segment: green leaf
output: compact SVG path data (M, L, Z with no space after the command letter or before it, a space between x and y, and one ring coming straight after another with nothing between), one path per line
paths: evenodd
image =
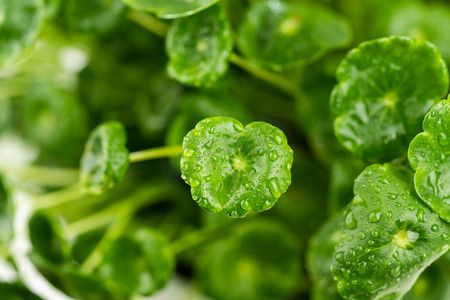
M0 42L1 46L0 57L0 65L3 65L15 62L19 59L22 58L31 51L26 51L36 40L43 26L43 21L45 17L45 11L42 2L39 0L23 0L19 1L15 0L0 0L0 6L2 13L2 20L0 26Z
M129 165L129 152L126 146L126 133L125 129L121 123L114 121L110 121L102 124L95 128L90 135L86 145L84 153L81 160L80 171L80 182L86 193L99 194L108 189L112 188L122 180Z
M342 211L336 214L325 222L318 232L313 235L310 240L307 255L307 269L315 287L314 289L315 299L326 299L328 298L321 297L322 293L331 297L338 298L339 297L330 268L333 261L334 250L341 240L344 232L343 226L344 222L344 214Z
M137 10L144 10L153 13L155 13L158 17L168 19L178 18L188 16L194 14L207 8L220 0L188 0L190 1L182 0L123 0L126 4L133 8Z
M216 5L196 15L184 18L174 21L169 30L166 41L166 49L170 60L167 67L169 75L182 83L194 86L207 86L212 84L221 76L225 73L228 67L228 58L232 50L232 42L230 26L224 12L221 7Z
M256 2L252 5L240 30L238 39L240 48L247 57L257 63L276 70L280 70L295 66L308 64L318 59L328 51L345 46L351 41L350 27L346 20L324 7L317 5L302 3L288 3L276 0L266 0L260 2Z
M251 211L261 211L270 209L287 189L291 182L291 174L290 170L293 162L293 152L287 143L287 139L281 130L265 122L253 122L244 127L239 121L228 117L212 117L201 121L186 136L183 143L184 152L181 161L182 178L190 185L193 198L200 207L215 213L224 210L229 217L243 217Z
M83 32L90 33L103 33L112 29L119 19L120 14L124 6L122 0L66 0L65 3L64 19L72 29Z
M355 197L348 207L345 218L344 235L342 241L335 250L332 270L334 277L338 284L338 291L345 299L400 299L410 289L424 269L446 252L450 247L450 225L444 222L423 203L416 195L414 190L412 174L409 170L397 168L389 164L381 165L376 164L367 167L355 181L354 191Z
M423 117L431 107L447 90L449 82L447 69L444 62L435 46L428 42L421 40L403 37L389 37L363 43L348 54L337 70L337 78L339 82L334 89L331 98L331 109L337 117L334 124L335 133L339 141L358 158L369 160L387 160L405 154L409 142L420 130L420 123Z
M296 289L300 275L300 260L298 244L293 236L277 223L258 221L242 224L236 232L229 238L221 240L207 246L199 256L196 266L196 273L198 281L206 294L218 300L234 300L238 299L257 300L284 299Z
M30 291L19 284L12 284L8 283L0 282L0 295L1 295L3 299L14 300L21 300L25 299L30 300L39 300L41 299L30 292Z
M450 100L444 100L434 106L431 110L425 117L423 124L424 131L416 136L411 143L408 152L408 156L411 167L416 171L414 178L416 192L425 203L445 221L450 222L450 162L449 158L450 146Z
M150 228L141 228L131 234L122 236L112 242L104 253L104 257L99 270L100 274L107 282L110 287L126 294L136 294L147 296L164 287L174 271L175 265L175 258L169 247L166 237L160 233Z

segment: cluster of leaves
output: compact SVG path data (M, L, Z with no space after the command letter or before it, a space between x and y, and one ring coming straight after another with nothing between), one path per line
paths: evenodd
M450 45L449 41L450 7L445 1L335 0L306 1L294 0L153 0L0 0L0 175L0 298L57 300L142 299L163 290L182 289L180 297L169 295L168 299L264 300L279 299L387 299L442 300L450 298L450 109L449 82Z

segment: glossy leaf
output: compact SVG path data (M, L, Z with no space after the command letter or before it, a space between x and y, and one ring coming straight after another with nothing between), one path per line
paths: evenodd
M96 1L88 0L65 0L65 19L70 27L78 31L89 33L103 33L109 31L118 21L121 12L124 6L122 0L108 0L104 1L94 0Z
M232 49L232 43L230 26L223 11L220 6L214 6L206 10L193 16L188 17L177 20L172 24L169 30L166 41L166 48L170 60L167 67L168 73L171 77L185 84L196 86L210 85L216 81L219 77L225 73L228 67L228 58Z
M299 249L294 237L282 227L276 223L266 222L252 222L243 224L231 237L225 240L221 240L207 246L199 256L196 266L197 277L202 288L206 294L218 300L234 300L238 299L257 300L283 299L295 290L298 284L300 272L300 261L298 253Z
M425 114L431 107L447 90L449 82L447 68L436 47L428 42L416 39L401 37L390 37L363 43L355 49L350 51L337 70L338 85L334 88L331 99L331 109L337 117L334 124L335 133L341 144L359 158L367 160L385 160L394 158L405 153L408 143L420 131L420 123Z
M450 144L450 100L444 100L434 106L431 110L425 117L423 124L424 131L415 137L409 146L408 156L411 167L416 171L414 179L416 191L422 200L445 221L450 222L450 162L449 158Z
M307 255L307 269L315 287L313 290L313 299L327 299L325 296L338 299L339 297L330 268L333 261L333 257L336 246L341 242L343 235L344 215L342 211L336 214L325 222L318 232L313 235L310 240Z
M104 253L104 257L99 270L100 274L107 282L109 286L128 295L133 294L137 294L147 296L162 288L171 277L175 266L175 258L169 247L166 237L157 231L147 228L140 228L132 234L122 236L112 242Z
M239 32L239 46L243 53L252 61L276 70L280 70L299 65L304 65L310 63L324 55L327 51L347 45L351 40L351 33L349 25L344 18L339 16L322 6L303 3L289 3L277 0L267 0L259 2L255 2L251 7Z
M102 124L93 130L87 142L83 156L81 160L80 181L82 186L87 193L98 194L113 187L122 180L129 164L129 152L126 146L126 133L125 129L121 123L114 121L110 121Z
M45 17L45 13L43 5L40 0L23 0L19 1L15 0L1 0L0 5L2 12L2 18L0 26L0 44L2 45L0 53L0 65L3 65L14 62L21 58L29 47L35 42L43 26L43 21Z
M414 191L412 173L405 169L401 169L388 164L384 165L375 165L368 166L355 181L354 191L355 197L347 209L345 218L344 235L343 240L335 250L332 270L340 294L347 299L400 299L410 289L424 269L446 252L450 247L450 225L444 222L423 203L416 195Z
M192 196L199 206L211 212L218 212L224 210L229 217L243 217L251 211L261 211L270 209L287 189L291 182L291 168L293 160L293 152L287 143L287 139L281 130L265 122L253 122L244 127L239 121L228 117L211 117L200 122L186 136L183 143L184 152L181 161L182 178L191 186Z
M126 4L135 9L149 11L147 12L155 13L158 17L163 18L170 19L183 17L191 15L203 10L209 7L220 0L188 0L190 1L182 0L123 0Z

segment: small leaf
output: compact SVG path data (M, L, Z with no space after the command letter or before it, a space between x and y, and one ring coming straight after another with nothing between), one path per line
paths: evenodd
M104 253L104 257L99 270L101 276L106 279L109 286L126 294L136 294L147 296L164 287L174 271L175 265L175 258L169 247L166 237L157 231L147 228L140 228L132 234L122 236L112 242Z
M182 178L191 186L192 196L199 206L211 212L218 212L224 210L229 217L243 217L251 211L261 211L270 209L287 189L291 182L291 167L293 160L293 152L287 143L287 139L281 130L265 122L253 122L244 127L239 121L228 117L213 117L201 121L186 135L183 145L184 152L181 161Z
M350 51L337 70L338 85L334 88L331 99L331 108L337 117L334 124L335 133L341 144L359 158L367 160L387 160L397 157L405 152L409 141L420 131L420 123L423 117L431 107L447 90L449 82L447 69L436 47L430 43L422 40L402 37L389 37L363 43L355 49Z
M210 85L226 72L228 65L228 58L232 49L232 43L230 26L222 8L216 5L196 15L176 20L171 26L168 33L166 41L166 48L170 60L167 67L168 72L171 77L185 84L196 86Z
M313 62L330 50L343 47L351 41L350 27L346 20L322 6L302 3L294 4L276 0L267 0L259 2L255 2L250 9L239 33L239 46L243 53L250 59L260 64L276 70L280 70L299 65L303 65Z
M307 269L315 287L313 290L316 299L330 299L318 295L326 295L330 297L337 298L339 297L330 268L333 261L334 252L336 247L341 241L343 234L344 215L342 211L327 220L317 233L312 236L309 245L307 255Z
M257 300L283 299L294 291L298 285L301 267L298 244L293 236L277 223L265 222L254 222L242 224L232 236L224 240L220 240L207 246L199 256L196 266L196 273L198 281L206 294L217 300L234 300L238 299Z
M125 3L134 9L139 10L144 10L153 13L155 13L158 17L168 19L178 18L188 16L194 14L207 8L220 0L188 0L190 1L182 0L123 0Z
M416 192L425 203L445 221L450 222L450 159L449 155L450 151L450 100L444 100L434 106L431 110L425 117L423 124L424 131L416 136L411 143L408 152L408 156L411 167L416 171L414 177Z
M36 0L2 0L0 4L1 8L0 41L1 46L0 57L0 65L16 62L19 59L25 55L26 49L34 43L43 26L43 21L45 17L45 12L42 1Z
M129 165L129 152L126 146L126 133L125 129L121 123L115 121L111 121L102 124L93 130L87 142L83 156L81 160L80 181L82 186L87 193L98 194L106 190L114 187L117 183L121 181Z
M446 252L449 248L450 225L444 222L434 213L416 196L412 183L412 173L405 169L400 169L388 164L384 165L375 165L368 166L355 181L354 191L355 197L348 207L345 218L344 235L343 240L335 250L332 270L340 294L347 299L400 299L412 286L424 269Z

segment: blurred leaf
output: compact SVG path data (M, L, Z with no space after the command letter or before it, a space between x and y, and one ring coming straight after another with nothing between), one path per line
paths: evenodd
M239 33L239 46L243 53L251 60L276 70L281 70L295 66L308 64L318 59L328 51L346 46L351 40L351 30L345 19L322 6L303 3L288 3L277 0L266 0L252 4Z
M199 254L196 266L196 273L198 281L206 294L218 300L233 300L238 299L247 300L282 299L286 296L293 293L298 285L300 274L299 248L294 237L278 224L266 221L243 223L230 238L221 240L209 245Z
M199 206L211 212L217 213L223 210L229 217L243 217L251 211L261 211L270 209L287 189L291 182L291 167L293 160L293 152L287 143L287 139L281 130L265 122L253 122L244 127L238 120L228 117L213 117L201 121L186 136L183 143L184 152L181 161L182 178L190 185L193 198Z
M18 284L12 284L0 282L0 295L1 295L3 299L12 300L40 300L40 298L36 296L29 291L25 288Z
M333 113L337 116L334 125L336 135L341 144L359 158L366 160L387 160L395 158L405 153L409 141L419 132L421 119L431 107L448 89L449 81L447 68L435 46L425 41L403 37L390 37L363 43L348 54L341 64L337 72L338 85L334 88L331 98L331 106Z
M194 14L207 8L220 0L188 0L190 1L178 0L123 0L125 3L134 9L139 10L143 10L154 13L159 17L168 19L177 18L188 16Z
M228 65L228 57L232 50L232 41L231 37L230 26L221 7L216 5L208 9L193 16L187 17L174 21L169 30L166 41L166 47L168 55L170 59L167 68L169 75L182 83L194 86L207 86L213 83L226 72Z
M174 271L175 263L175 258L169 247L166 237L160 233L152 229L146 228L141 228L132 234L122 236L111 243L104 253L104 257L99 270L100 275L105 279L108 285L116 290L128 295L137 294L147 296L164 287Z
M125 129L122 124L115 121L110 121L102 124L95 128L90 135L81 161L80 170L80 183L87 193L95 194L99 194L108 189L112 188L122 180L129 164L129 152L126 146L126 140L127 138Z

